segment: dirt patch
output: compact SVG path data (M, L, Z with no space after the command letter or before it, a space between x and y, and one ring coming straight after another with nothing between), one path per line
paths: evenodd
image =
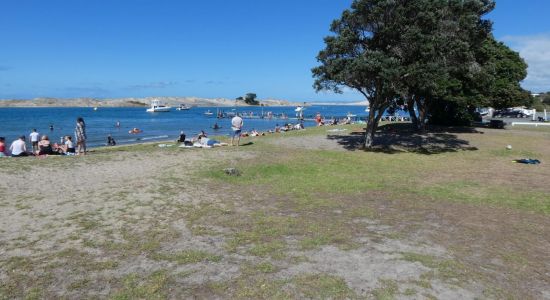
M377 190L375 185L367 192L336 188L328 193L303 194L298 191L275 189L271 184L278 184L293 151L329 150L331 155L349 151L341 142L349 134L332 132L319 135L287 136L265 140L270 146L267 151L260 142L250 147L201 150L152 148L145 151L124 151L94 154L87 158L75 158L72 165L58 176L60 167L52 160L43 162L30 160L8 174L0 174L0 281L0 298L108 298L223 298L353 298L357 297L392 298L546 298L550 295L549 220L547 215L500 207L485 203L452 202L440 191L422 194L412 191ZM434 143L440 148L454 150L434 152L440 155L421 155L420 163L441 164L434 175L419 171L410 176L423 176L426 190L472 177L482 183L504 185L523 172L532 172L537 178L522 177L515 186L532 185L541 193L547 193L547 169L524 170L505 164L509 159L510 152L497 153L493 144L504 134L516 144L524 140L508 132L488 131L483 134L467 132L442 133L459 142ZM273 182L242 184L237 176L228 181L202 177L205 170L218 170L223 177L222 167L252 166L256 163L266 163ZM481 159L498 157L499 161L479 163L466 155L450 158L446 154L474 149ZM549 154L540 145L549 143L545 140L511 154L536 153L545 161ZM313 166L302 176L312 176L321 170ZM500 170L501 175L493 179L483 179ZM476 164L483 169L468 172Z

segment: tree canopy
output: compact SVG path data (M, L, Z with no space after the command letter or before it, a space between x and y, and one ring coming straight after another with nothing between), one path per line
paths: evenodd
M378 121L386 109L398 102L407 104L415 129L422 130L428 116L437 113L439 117L453 121L458 116L467 115L469 110L477 106L491 106L498 108L527 103L530 99L529 92L522 89L519 83L525 78L527 66L518 54L494 39L491 33L492 23L484 17L495 8L494 0L355 0L349 9L344 11L340 19L334 21L331 26L332 35L325 38L325 48L316 56L321 65L311 70L315 79L314 88L318 90L329 90L339 93L344 86L357 90L369 100L370 113L367 123L365 146L371 148Z
M257 96L255 93L247 93L244 97L240 97L236 98L236 100L240 100L245 102L246 103L250 105L258 105L260 104L259 101L256 100Z

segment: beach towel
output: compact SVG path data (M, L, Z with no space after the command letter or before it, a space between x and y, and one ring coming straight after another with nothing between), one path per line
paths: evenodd
M517 163L528 164L540 164L541 162L537 159L532 159L529 158L525 159L521 159L515 160L513 161Z

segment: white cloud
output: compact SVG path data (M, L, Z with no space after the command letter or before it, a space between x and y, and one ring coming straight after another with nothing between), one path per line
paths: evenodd
M519 36L505 36L502 40L507 43L510 47L516 51L518 51L528 64L528 75L522 84L523 87L534 92L543 92L550 91L550 34L543 34L539 35Z

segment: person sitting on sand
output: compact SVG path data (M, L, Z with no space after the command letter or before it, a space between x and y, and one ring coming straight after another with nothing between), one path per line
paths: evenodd
M292 129L296 130L300 130L304 129L304 127L303 123L298 123L292 127L294 128Z
M21 157L28 156L27 149L26 150L25 136L23 135L24 136L20 136L17 140L13 141L10 147L11 156L14 157Z
M132 134L138 134L142 132L143 131L138 128L134 128L130 130L129 133Z
M71 136L65 136L64 138L65 140L63 144L63 145L57 147L58 153L68 155L74 155L76 154L76 150Z
M47 135L43 135L41 139L38 143L38 148L39 150L35 153L38 155L49 155L54 154L52 147L52 146Z
M4 137L0 137L0 157L5 157L7 156L5 143L5 139Z
M107 138L107 145L110 146L114 146L116 145L116 141L115 140L110 133Z
M181 131L179 135L179 137L177 141L179 143L185 143L186 136L184 132L185 131Z
M275 133L279 133L281 130L280 126L278 125L280 124L276 124L275 129Z

